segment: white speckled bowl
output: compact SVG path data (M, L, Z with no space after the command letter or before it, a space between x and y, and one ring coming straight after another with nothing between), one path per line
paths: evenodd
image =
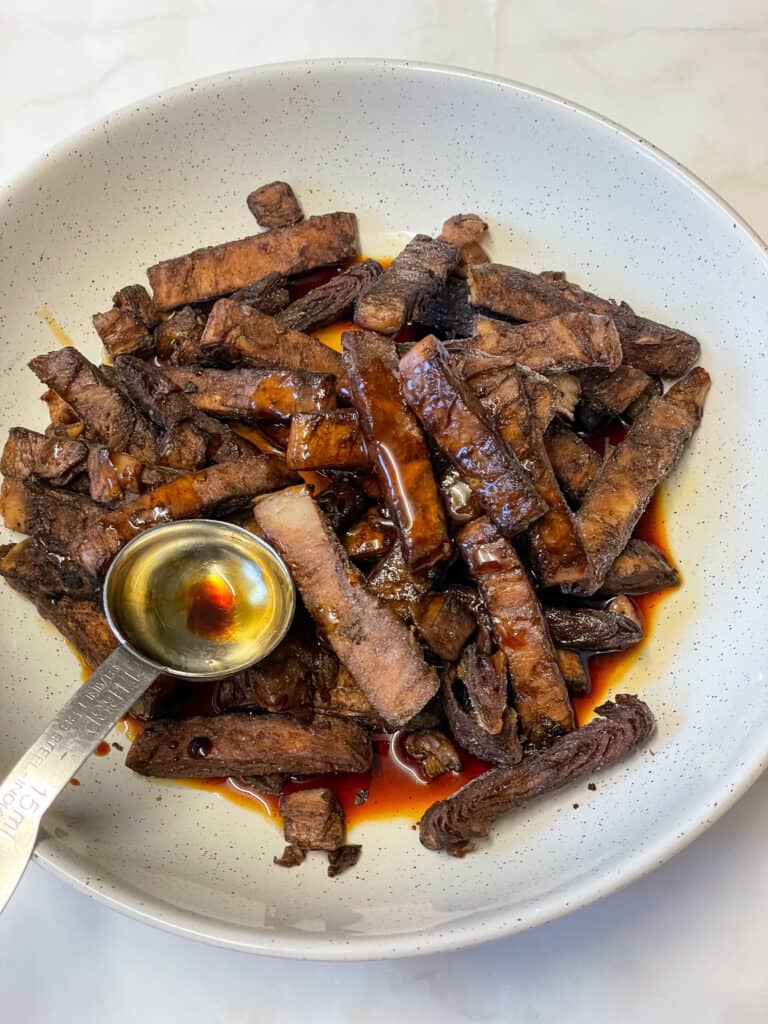
M659 732L649 749L601 777L596 793L582 783L504 821L477 853L460 861L426 852L406 821L366 825L352 834L365 848L357 870L333 882L319 857L290 872L271 866L281 838L266 821L214 796L133 776L117 753L91 762L47 817L37 859L91 895L156 925L234 948L297 957L343 959L399 956L464 946L532 926L604 895L654 867L694 838L746 789L763 767L768 749L765 602L765 404L768 385L768 260L761 244L735 214L679 166L631 134L557 98L469 72L367 60L255 68L183 87L118 113L56 149L0 196L0 414L3 432L13 424L44 425L40 384L24 366L31 355L56 345L37 312L44 304L92 358L101 352L89 315L108 306L111 294L159 259L249 233L255 228L243 198L257 183L288 178L311 213L345 208L359 212L364 251L383 256L398 248L398 232L435 231L448 214L475 210L491 221L494 256L524 267L566 269L574 280L699 335L714 384L702 429L667 489L671 542L687 583L664 603L653 640L621 687L642 693L658 714ZM1 588L0 616L5 624L0 699L0 765L9 766L80 679L76 659L21 598Z

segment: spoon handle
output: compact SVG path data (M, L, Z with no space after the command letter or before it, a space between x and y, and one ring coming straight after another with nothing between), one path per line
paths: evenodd
M33 850L42 816L96 746L157 676L157 670L121 646L114 651L73 695L0 784L0 912L4 908L18 884Z

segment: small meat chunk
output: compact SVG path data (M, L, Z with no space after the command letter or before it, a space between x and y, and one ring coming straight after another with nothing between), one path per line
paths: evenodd
M57 552L52 552L40 539L28 538L15 544L0 545L0 574L12 588L34 602L52 603L64 594L70 597L96 599L97 593L92 581L69 559Z
M559 374L596 367L604 367L612 371L621 364L622 352L615 325L610 318L586 313L570 313L533 323L516 325L484 316L475 316L474 331L467 357L470 362L482 359L483 355L501 356L543 374Z
M0 509L6 528L44 539L52 550L63 551L73 538L83 534L97 521L102 512L101 507L80 494L42 486L31 480L25 481L5 478L0 487Z
M480 244L480 240L486 231L488 226L486 222L476 214L457 214L444 222L439 238L456 246L460 253L460 258L456 268L456 273L466 279L469 266L476 263L484 263L489 262L490 258Z
M140 285L131 285L120 290L113 296L113 308L105 313L96 313L92 318L94 326L106 349L112 357L129 353L147 355L154 351L155 345L153 330L159 322L159 314L145 288Z
M445 339L466 339L473 333L475 310L469 305L468 289L465 281L461 277L449 276L434 294L420 304L418 315L418 324Z
M328 864L327 875L332 878L336 877L355 866L359 859L362 847L358 844L348 844L328 853Z
M457 266L459 251L452 244L423 235L416 235L369 290L355 303L354 322L367 330L389 335L397 333L409 320L418 320L420 306L436 292L449 273Z
M354 561L378 561L386 555L397 541L396 531L385 509L374 507L367 511L359 520L348 527L344 533L342 543L349 557Z
M294 225L211 247L196 250L183 256L164 261L149 268L147 274L153 290L154 303L159 310L164 311L229 294L275 272L288 276L302 273L319 267L347 261L357 255L357 222L354 214L339 212L309 218Z
M283 819L284 838L286 842L303 850L319 850L332 851L342 846L344 842L345 826L343 810L331 790L326 788L310 788L282 794L280 800L280 813Z
M476 645L471 645L466 651L457 668L450 668L443 674L442 687L443 704L451 732L461 748L476 757L493 764L516 764L523 756L521 740L518 734L518 717L507 701L507 672L503 652L492 655L481 654Z
M352 564L315 503L306 491L291 489L268 495L254 505L254 519L286 561L307 608L341 662L347 667L380 715L392 726L403 725L425 706L438 689L439 681L434 670L425 663L417 642L390 609L367 589L362 575Z
M125 764L138 774L163 778L219 778L223 776L241 777L275 772L296 775L310 775L327 772L365 772L370 768L372 753L370 737L366 731L352 722L329 716L318 716L308 725L299 724L293 718L280 715L250 715L227 713L213 717L197 716L181 720L158 720L149 723L130 748Z
M398 378L397 354L394 342L373 332L344 332L342 339L343 362L347 373L352 401L357 411L360 424L392 521L397 531L406 561L415 569L424 569L446 559L451 551L444 514L425 439L417 418L404 400Z
M544 609L550 633L555 643L564 648L593 652L603 652L624 650L639 643L644 637L643 624L636 609L628 597L620 595L607 603L604 608L569 606L549 606Z
M411 614L417 634L423 643L438 657L447 662L456 661L465 645L477 628L477 621L462 589L454 586L442 592L428 593L412 606Z
M533 753L515 765L492 769L466 785L451 797L433 804L425 813L420 823L420 840L430 850L445 850L458 856L472 850L474 840L487 834L492 823L505 813L523 806L531 800L566 785L575 779L612 766L646 741L652 733L655 725L653 716L646 704L634 696L618 695L613 702L607 702L595 710L599 716L582 728L559 737L550 747Z
M452 742L442 733L436 730L422 730L406 734L404 742L405 749L409 756L420 763L423 771L428 779L432 780L448 772L457 773L461 771L462 765L461 759Z
M573 502L582 501L598 474L602 463L601 459L597 452L571 430L554 424L544 438L548 456L556 477L565 495Z
M382 273L382 266L373 259L366 259L333 277L325 283L311 290L278 313L276 317L280 323L293 330L309 332L342 319L351 312L357 299L369 290Z
M648 391L653 381L648 374L631 366L623 365L610 373L603 371L588 371L581 376L581 396L578 411L579 426L586 432L593 432L606 420L622 415L629 406Z
M588 668L579 652L561 647L555 647L556 654L559 667L569 693L571 697L580 697L588 695L591 690L591 680Z
M653 592L677 586L680 581L679 573L669 562L661 550L651 543L633 537L624 550L616 559L605 577L600 593L614 595L622 594L634 596Z
M274 316L282 311L290 303L290 292L287 279L281 273L271 272L261 279L234 292L228 297L234 302L249 306L267 315Z
M260 226L266 229L279 229L298 223L304 219L302 209L292 188L288 183L281 181L274 181L258 188L249 194L246 201L248 208Z
M20 480L33 480L59 487L65 486L84 469L89 449L83 441L52 438L22 427L13 427L10 431L0 459L0 471L5 477Z
M290 844L285 847L283 854L279 857L274 857L273 861L275 865L290 868L298 866L305 860L306 854L304 850Z
M450 365L444 348L433 335L417 343L400 361L400 379L404 397L428 433L460 472L462 478L479 497L488 513L505 533L512 534L523 530L547 511L547 504L537 493L529 477L513 453L488 422L478 401L458 377Z
M303 413L294 415L291 421L286 457L288 467L300 471L327 469L352 470L372 468L371 460L362 433L358 416L354 410L344 409L320 413Z
M201 361L202 356L200 342L207 318L199 311L190 306L184 306L154 328L154 338L157 354L164 364L175 366L193 365Z
M363 511L367 503L366 493L360 487L359 480L348 474L339 473L334 475L330 482L316 497L316 502L329 525L335 532L339 532L354 521Z

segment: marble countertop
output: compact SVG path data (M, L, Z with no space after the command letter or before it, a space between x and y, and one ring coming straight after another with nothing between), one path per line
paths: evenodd
M570 1024L603 1022L764 1022L768 989L763 953L768 941L768 778L763 778L739 804L692 846L654 874L594 906L528 933L469 951L388 963L335 965L284 962L204 947L117 916L33 865L0 922L0 1020L133 1023L137 1013L146 1021L293 1022L305 1013L317 1024L384 1020L463 1022L553 1021L567 1015ZM678 0L677 4L554 0L532 7L513 0L478 0L470 6L453 0L391 0L386 6L340 0L277 2L273 0L137 0L121 7L79 0L4 0L0 7L0 180L7 180L58 139L123 104L180 82L238 66L324 56L384 56L460 65L501 74L569 97L630 127L679 159L728 200L764 237L768 235L768 133L764 130L768 82L768 9L763 0Z

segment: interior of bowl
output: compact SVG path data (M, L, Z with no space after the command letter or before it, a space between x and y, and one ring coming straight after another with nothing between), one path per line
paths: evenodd
M764 559L765 500L763 411L767 382L768 262L759 244L728 210L665 159L620 130L560 101L483 76L394 64L343 62L254 69L185 87L117 114L47 157L0 197L0 427L44 425L40 384L25 367L30 356L57 346L45 318L52 315L92 359L102 352L89 318L124 284L144 280L144 268L160 259L253 232L244 198L258 183L289 179L309 213L351 209L359 215L363 252L391 256L411 232L433 233L454 212L478 212L491 223L493 258L531 269L565 269L571 279L699 336L714 385L700 432L666 489L667 530L686 583L663 604L655 634L620 686L643 695L658 716L659 730L649 749L599 777L596 792L578 784L504 820L477 852L461 860L427 852L406 819L368 824L352 831L364 854L354 872L329 880L320 858L288 872L271 865L282 839L271 823L214 795L134 776L118 751L90 761L47 818L37 856L94 894L167 927L245 949L308 957L388 956L460 946L531 925L603 894L655 865L704 827L760 771L768 744ZM0 767L10 765L81 678L76 658L20 597L2 587L0 607L5 627L0 698Z

